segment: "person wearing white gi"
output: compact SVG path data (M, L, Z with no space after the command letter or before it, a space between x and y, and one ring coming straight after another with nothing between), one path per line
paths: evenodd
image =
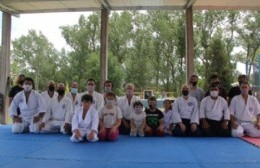
M55 90L56 88L55 82L53 81L49 81L48 84L48 90L41 93L41 95L43 98L46 110L47 108L48 110L51 100L57 98L58 94Z
M218 84L217 84L212 83L210 87L210 96L205 97L201 102L200 109L201 129L203 137L204 136L217 136L226 137L230 136L230 130L228 127L228 123L230 119L230 113L229 111L227 102L223 97L219 96L219 88Z
M98 111L104 106L104 100L103 95L95 91L95 88L96 84L94 79L88 79L87 82L87 91L84 92L80 94L79 99L78 101L80 102L82 96L86 94L88 94L92 96L93 98L92 106ZM75 106L75 108L76 108L82 105L82 103L79 103L79 106Z
M73 109L71 100L65 96L65 86L63 83L59 83L57 88L58 96L57 98L53 98L50 103L49 107L43 117L42 122L40 125L40 129L42 133L47 133L60 132L64 134L68 134L71 133L71 122L73 114Z
M163 113L164 117L164 133L167 134L172 135L173 127L173 116L172 103L169 99L165 99L163 103L164 109Z
M182 96L178 98L178 99L174 101L173 110L173 122L175 125L174 129L172 134L175 136L200 136L200 132L198 128L199 122L199 114L198 103L196 99L196 98L189 96L189 87L187 84L183 84L181 89L182 91Z
M93 97L90 95L86 94L81 97L82 106L76 109L73 116L72 121L72 131L73 135L69 139L73 142L80 142L86 139L89 141L93 142L98 141L98 138L97 134L98 132L99 118L97 110L92 106L93 101Z
M39 133L39 125L43 116L46 111L42 97L37 91L33 90L34 86L33 78L25 77L23 86L24 90L18 93L14 98L11 104L9 111L10 116L13 120L12 134L13 133L22 133L26 132ZM20 109L20 114L17 113L17 108L19 107Z
M73 113L75 109L75 107L79 106L80 103L78 91L78 83L74 82L72 82L71 86L70 91L71 92L67 93L66 97L68 97L71 101L73 105Z
M124 134L129 135L130 133L130 114L134 111L133 106L133 104L134 102L139 100L139 97L135 96L134 93L135 88L134 84L130 83L129 83L125 85L126 95L122 97L118 100L118 107L121 109L123 117L122 119L122 123L119 128L119 132L120 134Z
M130 125L131 129L130 136L136 136L138 135L142 137L144 136L144 132L146 121L146 114L143 110L143 105L141 101L137 101L133 103L134 110L135 111L130 114Z
M257 99L249 94L249 89L250 87L248 82L244 82L240 84L240 86L241 94L234 97L231 101L230 107L231 119L231 133L233 137L241 137L245 134L252 137L260 137L260 109L259 104Z

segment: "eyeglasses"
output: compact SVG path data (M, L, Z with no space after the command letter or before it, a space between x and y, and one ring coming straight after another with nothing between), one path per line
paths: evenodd
M95 85L92 83L88 83L88 85Z

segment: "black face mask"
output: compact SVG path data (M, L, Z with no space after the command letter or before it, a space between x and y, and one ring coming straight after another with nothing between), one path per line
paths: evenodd
M214 84L219 85L221 83L218 81L214 82L211 83Z
M48 87L49 91L54 91L55 89L56 88L52 85L51 85Z
M149 105L150 110L151 109L153 109L155 108L151 105Z
M192 86L196 86L197 85L197 81L193 82L191 82Z
M18 81L18 84L23 85L24 81L25 80L22 80Z
M58 89L57 91L60 96L63 96L65 94L65 90L62 89Z
M189 93L189 91L187 90L182 90L182 94L183 96L187 96Z

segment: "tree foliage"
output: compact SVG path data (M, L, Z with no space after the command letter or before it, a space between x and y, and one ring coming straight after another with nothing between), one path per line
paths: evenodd
M178 95L182 84L185 83L186 70L185 45L185 12L180 10L176 11L162 10L164 11L132 11L112 12L110 15L109 26L108 79L113 81L115 90L119 94L123 92L122 87L124 83L132 82L136 85L137 91L141 91L145 89L152 89L159 92L162 91L174 92L176 97ZM12 65L12 72L16 74L23 73L34 78L37 84L37 88L42 90L48 81L52 79L59 82L69 83L75 81L79 83L81 91L85 90L87 78L92 78L96 80L98 87L100 80L100 12L94 12L87 16L81 15L76 25L68 25L60 27L63 38L65 39L70 48L66 50L57 51L44 35L40 32L38 33L34 30L30 30L28 34L14 40L12 54L13 58ZM223 86L229 89L230 85L236 78L237 73L235 69L235 65L236 61L255 63L257 54L259 54L260 38L260 18L259 11L196 11L193 16L194 24L194 39L195 43L194 50L195 73L198 74L201 80L199 84L207 90L207 82L210 75L216 72L219 74ZM244 49L239 53L235 53L234 50L239 47Z

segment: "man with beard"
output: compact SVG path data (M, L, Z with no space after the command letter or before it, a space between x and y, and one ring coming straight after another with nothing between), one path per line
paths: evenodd
M148 102L149 108L148 108L145 110L146 114L146 120L145 135L148 136L164 136L164 129L163 120L164 116L162 112L158 109L156 107L156 97L152 96L148 98Z
M57 98L58 94L59 93L55 92L55 90L56 86L54 81L49 81L48 84L48 90L41 93L42 98L43 96L44 103L46 110L48 109L50 104L51 100Z
M65 86L63 83L59 83L57 88L58 96L50 101L50 103L49 107L42 120L42 124L41 122L40 127L41 132L45 133L48 132L60 132L64 134L67 134L71 132L71 122L73 114L73 108L71 100L67 97L65 95Z
M210 95L205 97L201 102L200 107L200 113L201 127L202 135L205 136L215 136L226 137L230 136L230 130L228 126L230 118L230 110L229 112L227 101L221 96L220 95L220 90L219 85L213 83L210 87Z
M248 82L247 76L245 75L239 75L238 77L238 81L239 85L237 86L232 87L228 93L228 105L230 105L232 98L236 96L241 94L240 85L240 84L244 82ZM249 91L249 95L252 95L252 91L250 89Z

